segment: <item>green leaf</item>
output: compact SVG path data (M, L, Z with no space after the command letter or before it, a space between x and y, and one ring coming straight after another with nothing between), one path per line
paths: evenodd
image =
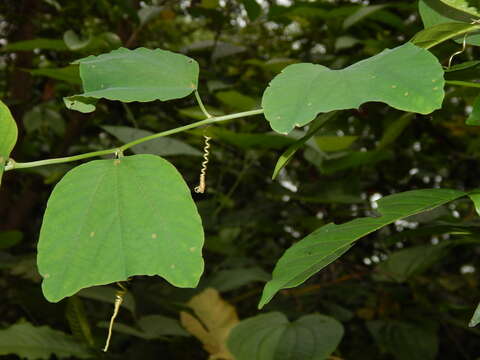
M429 52L410 43L395 48L385 50L379 54L350 66L342 70L331 70L323 66L305 63L290 65L271 81L263 96L262 105L265 111L265 116L274 130L281 133L288 133L296 126L306 125L315 118L318 113L339 110L355 108L368 101L377 101L386 103L396 109L427 114L441 107L444 95L443 89L444 83L442 68L436 57Z
M215 95L221 102L229 107L229 108L240 111L246 111L251 110L258 107L258 101L251 97L234 90L229 90L227 91L221 91L216 93Z
M438 350L438 338L436 332L430 329L424 328L414 324L394 321L382 321L371 321L367 323L367 328L380 346L395 357L396 360L435 360Z
M421 245L396 251L388 257L388 259L380 263L377 267L377 274L376 279L388 281L392 280L399 282L404 282L414 276L421 274L437 262L447 254L447 247L452 244L449 242L443 242L437 245Z
M182 327L177 319L166 317L162 315L150 315L139 318L138 322L138 329L118 322L113 325L113 330L118 332L148 340L157 339L165 339L166 336L182 336L186 337L191 336ZM102 328L108 328L110 323L104 320L97 325Z
M91 329L83 304L82 300L77 296L72 296L67 299L66 313L66 317L70 328L75 338L93 347L95 344L92 334Z
M153 154L161 156L183 155L202 156L201 152L193 147L182 141L167 137L161 137L134 146L130 149L136 154ZM154 133L146 130L139 129L123 126L102 126L103 129L114 136L123 143L128 143L134 140L155 134Z
M469 3L465 0L440 0L442 3L461 12L468 14L470 16L476 17L480 17L480 14L476 8L472 6L469 6Z
M477 96L473 104L472 111L466 120L466 124L468 125L475 126L479 126L480 124L480 95L478 96Z
M206 281L205 287L212 287L216 289L221 292L230 291L236 289L253 282L266 282L270 279L270 275L260 268L258 267L250 267L248 268L240 268L225 270L221 270L216 272L211 278Z
M80 79L78 66L68 66L61 68L45 68L26 70L27 71L34 76L42 76L54 79L61 80L73 84L82 84Z
M0 231L0 249L7 249L12 247L16 245L22 241L23 239L23 233L19 231L15 230L11 230L9 231Z
M474 327L480 323L480 303L479 303L469 323L469 327Z
M314 138L316 143L321 150L325 152L333 152L345 150L351 146L355 142L358 137L356 136L315 136Z
M324 124L334 116L335 116L336 112L330 112L332 113L322 114L309 130L306 134L297 141L288 147L282 154L277 161L272 175L272 179L275 179L283 168L287 165L297 151L299 149L317 133Z
M197 87L199 68L198 63L192 59L183 55L159 49L152 50L144 48L138 48L134 50L120 48L109 53L96 56L90 56L76 61L80 64L80 75L83 83L84 93L66 99L78 100L77 96L94 98L98 99L103 98L128 102L136 101L145 102L156 100L163 101L185 97L194 91ZM78 105L68 107L77 110Z
M281 289L294 287L300 284L332 262L350 247L355 241L395 221L439 206L463 196L467 194L461 191L442 189L424 189L422 190L414 190L387 196L378 201L378 211L382 216L359 218L340 225L331 223L318 229L294 245L285 252L277 263L273 272L272 280L266 284L259 305L261 309Z
M470 32L475 31L480 29L480 25L476 24L465 23L455 22L451 22L447 23L441 23L425 29L417 33L410 41L417 46L422 48L427 49L431 48L443 42L465 34Z
M89 113L94 111L95 109L95 104L97 103L97 99L94 99L82 96L74 95L76 96L65 97L63 98L65 106L69 109L71 110L75 110L84 113Z
M383 161L390 158L392 156L392 152L383 150L374 150L372 151L353 151L340 158L331 160L324 161L320 167L322 173L329 174L369 164L370 165Z
M80 290L77 295L81 297L111 304L114 304L115 297L118 290L119 289L114 287L108 286L94 286L96 287L91 287ZM135 300L133 296L129 291L124 295L124 299L121 306L133 313L135 313Z
M435 2L430 1L426 0L420 0L418 5L420 14L425 28L429 28L442 23L449 23L453 22L466 23L471 23L471 19L469 20L467 19L459 20L457 16L457 11L452 11L447 7L437 1ZM480 45L480 34L473 34L471 35L467 35L466 40L468 44L476 45ZM453 40L460 44L463 43L463 37L458 37ZM437 12L439 11L443 13Z
M262 10L261 6L258 4L256 0L241 0L241 1L244 6L247 13L249 19L252 21L256 20L261 14Z
M97 160L79 166L68 172L55 188L48 202L40 234L38 249L38 269L43 278L42 288L47 301L56 302L75 293L83 288L126 280L133 275L160 275L176 287L196 287L203 270L202 248L203 238L202 224L189 190L181 176L168 161L153 155L135 155L113 160Z
M73 30L67 30L64 34L63 38L65 43L69 50L73 51L77 51L87 53L102 51L106 51L117 48L122 45L121 39L114 33L110 32L106 32L96 35L90 35L85 39L80 38Z
M17 125L10 112L7 106L0 100L0 186L1 184L2 176L7 162L9 159L10 154L17 141L18 133Z
M229 336L227 343L229 349L234 356L236 360L251 360L255 359L268 360L315 360L326 359L337 347L344 333L342 324L333 318L318 314L306 315L291 323L284 314L277 312L271 312L246 319L242 321L233 328Z
M29 323L18 323L0 331L0 355L16 354L20 357L34 360L39 359L50 359L52 354L55 354L58 359L74 357L84 359L90 358L91 355L86 347L78 343L71 337L60 331L54 330L46 326L42 326L36 327Z
M377 149L382 149L393 143L402 133L406 127L410 124L414 117L414 113L406 113L401 116L390 124L384 133L377 146Z
M27 40L10 43L3 47L0 51L7 51L11 52L18 51L31 51L37 49L54 50L63 51L68 50L67 46L65 45L64 41L55 39L41 38L36 38L38 39Z
M208 134L212 135L217 141L219 140L235 146L242 149L248 149L252 148L263 149L281 149L295 142L295 139L274 133L239 133L215 126L208 129Z
M343 23L343 29L345 30L349 28L362 20L366 18L370 15L378 11L383 9L389 5L377 5L363 6L359 7L359 9L351 15L346 18Z

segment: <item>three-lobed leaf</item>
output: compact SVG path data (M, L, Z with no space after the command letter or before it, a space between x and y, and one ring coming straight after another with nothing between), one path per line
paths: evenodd
M273 312L256 316L242 321L234 327L228 339L228 347L237 360L315 360L326 359L336 348L344 334L343 325L333 318L318 314L306 315L291 323L283 313Z
M160 275L176 287L196 287L203 270L202 248L203 242L202 224L189 190L178 171L168 161L153 155L135 155L113 160L96 160L74 168L57 184L48 202L40 234L38 249L38 269L43 278L42 288L47 301L56 302L75 293L83 288L126 280L133 275Z
M261 309L281 289L294 287L300 284L329 264L349 249L356 240L397 220L434 208L463 196L467 194L460 191L444 189L424 189L422 190L414 190L388 196L378 200L378 210L382 215L378 217L359 218L340 225L328 224L318 229L294 245L286 251L277 263L272 275L272 280L266 284L259 305Z
M379 54L340 70L333 70L320 65L304 63L287 66L282 73L275 77L263 94L262 105L265 111L265 116L274 130L281 133L288 133L296 126L303 126L312 121L318 113L345 109L358 108L361 104L371 101L383 102L399 110L427 114L441 107L444 96L443 85L444 87L443 69L435 56L426 50L418 47L410 42L393 49L387 49Z
M2 178L6 163L12 150L16 143L18 135L18 131L16 123L12 116L10 111L6 105L0 100L0 186Z

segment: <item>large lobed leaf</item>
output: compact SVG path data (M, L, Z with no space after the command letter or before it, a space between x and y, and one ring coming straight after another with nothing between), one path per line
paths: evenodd
M371 101L383 102L397 109L401 110L427 114L441 107L444 96L444 88L443 70L436 57L426 50L418 47L410 42L393 49L387 49L379 54L341 70L331 70L324 66L306 63L294 64L286 67L283 72L274 78L264 93L262 103L267 119L274 130L281 133L289 133L294 127L308 124L321 112L357 108L363 103Z
M134 50L120 48L98 56L90 56L77 61L80 65L80 76L83 83L84 93L72 97L79 101L78 96L89 98L116 100L127 102L137 101L144 102L159 100L163 101L185 97L191 93L197 88L199 69L198 62L186 56L168 51L159 49L152 50L144 48L138 48ZM67 98L66 104L68 108L70 103ZM94 107L88 110L93 111ZM76 110L75 106L71 107Z
M0 100L0 186L1 184L2 177L5 167L5 165L9 158L11 152L17 141L18 131L16 123L11 114L7 106Z
M294 245L285 252L276 265L273 273L272 280L266 284L259 305L261 309L281 289L294 287L300 284L329 264L349 249L355 241L380 228L402 218L432 209L453 200L466 195L464 192L445 189L424 189L404 192L385 197L378 201L378 210L382 215L378 217L359 218L340 225L329 224L318 229Z
M38 269L43 278L43 293L49 301L56 302L75 293L82 288L125 280L134 275L160 275L176 287L196 287L203 270L202 248L203 240L202 224L189 190L181 176L168 161L153 155L135 155L113 160L97 160L74 168L57 184L48 202L40 234L38 249Z
M228 347L237 360L319 360L326 359L336 348L344 334L343 325L333 318L318 314L306 315L294 322L290 323L284 314L277 312L262 314L242 321L234 327L228 339Z
M88 348L78 343L70 336L64 333L50 328L46 326L35 327L29 323L18 323L0 331L0 355L16 354L20 357L34 360L39 359L50 359L52 354L55 354L57 359L69 358L73 357L83 359L91 358Z

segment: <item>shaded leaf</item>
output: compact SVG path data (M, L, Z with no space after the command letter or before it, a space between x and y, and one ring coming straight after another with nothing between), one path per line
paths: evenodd
M284 151L277 161L272 175L272 179L275 179L283 168L286 166L293 156L308 140L314 136L317 131L329 120L334 116L335 116L336 112L332 112L330 113L321 115L315 122L305 135L297 141L291 145Z
M15 230L12 230L8 231L0 231L0 249L7 249L14 246L19 243L23 240L23 233L19 231Z
M241 1L244 6L248 16L251 21L253 21L257 19L261 14L262 10L261 6L258 4L256 0L241 0Z
M388 257L388 259L380 263L376 269L379 275L376 275L376 279L381 280L391 280L399 282L403 282L414 276L421 274L437 262L447 254L447 247L451 244L448 242L443 242L438 245L421 245L396 251Z
M351 15L346 18L343 23L343 29L345 30L378 11L383 9L389 5L375 5L363 6L359 7L359 9Z
M55 39L41 38L36 38L38 39L27 40L10 43L3 47L0 51L11 51L9 52L18 51L32 51L36 49L54 50L63 51L68 50L67 46L65 45L64 41Z
M377 343L398 360L435 360L438 350L438 338L435 331L413 324L393 321L390 322L380 321L372 321L367 323L367 328L375 339Z
M42 76L63 81L74 84L81 84L78 66L69 66L61 68L43 68L27 70L27 71L34 76Z
M195 287L203 270L203 261L201 253L203 238L202 225L189 189L176 169L168 161L153 155L134 155L115 160L97 160L79 166L68 172L56 186L48 202L40 234L38 249L38 269L43 278L42 288L47 301L56 302L86 287L127 280L132 275L160 275L176 287Z
M253 282L266 282L270 279L270 275L262 269L258 267L252 267L248 268L239 268L226 270L222 270L215 273L207 282L207 287L212 287L216 289L221 292L230 291L236 289Z
M199 150L182 141L167 137L161 137L134 146L130 149L136 154L153 154L162 156L183 155L201 156L202 154ZM152 135L155 133L145 130L122 126L102 126L103 129L114 136L124 144L143 137Z
M82 38L77 35L73 30L67 30L64 34L63 38L65 43L69 50L82 52L86 53L90 53L100 51L106 51L117 48L122 45L121 39L114 33L110 32L106 32L96 35L89 35L88 38Z
M71 331L77 339L93 347L95 344L92 334L91 329L83 304L82 300L77 296L72 296L67 299L66 313L66 317L70 327Z
M74 356L81 359L86 359L91 357L91 355L86 347L78 343L71 337L60 331L54 330L46 326L42 326L36 327L29 323L18 323L0 331L0 355L4 355L15 354L21 357L34 360L39 359L49 360L54 353L60 359Z
M291 324L283 313L272 312L243 320L234 327L228 339L228 347L237 360L294 360L298 359L307 360L315 360L326 359L336 348L344 334L343 325L333 318L318 314L305 315Z
M261 309L281 289L294 287L300 284L336 259L343 253L358 239L395 221L424 211L429 210L466 195L464 192L444 189L425 189L421 190L415 190L387 196L378 201L378 212L383 215L376 217L359 218L340 225L331 223L318 229L294 245L285 252L277 263L273 272L272 279L265 286L259 305Z
M480 124L480 96L477 96L473 104L471 112L466 120L466 124L468 125L475 126L479 126Z
M186 312L180 312L181 323L187 331L201 341L204 347L211 355L210 359L227 359L234 360L227 348L226 342L232 328L239 322L237 313L235 308L221 298L217 290L208 288L192 298L187 304L192 310L196 317Z
M95 287L86 288L79 291L77 295L84 298L95 300L111 304L113 304L115 299L115 295L119 289L114 287L108 286L93 286ZM124 295L124 299L121 306L133 313L135 313L135 301L132 294L128 292Z
M480 303L479 303L469 323L469 327L474 327L480 323Z
M444 83L442 68L436 57L429 52L410 43L395 48L385 50L379 54L350 66L342 70L331 70L323 66L307 63L290 65L284 69L282 73L274 78L264 93L262 103L265 112L265 116L274 130L281 133L288 133L296 126L303 126L313 120L319 112L356 108L367 101L380 101L400 110L427 114L441 107L444 95L443 89ZM389 72L384 71L387 67Z

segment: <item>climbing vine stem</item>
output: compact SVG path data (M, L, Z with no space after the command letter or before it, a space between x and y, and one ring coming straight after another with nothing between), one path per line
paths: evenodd
M198 127L214 123L226 121L234 119L263 114L263 109L258 109L232 114L222 116L212 117L193 123L141 138L128 143L116 148L109 149L81 154L67 157L49 159L22 163L11 160L6 164L5 171L17 169L28 168L61 163L65 163L99 156L113 154L117 154L126 150L134 146L147 141L193 129Z

